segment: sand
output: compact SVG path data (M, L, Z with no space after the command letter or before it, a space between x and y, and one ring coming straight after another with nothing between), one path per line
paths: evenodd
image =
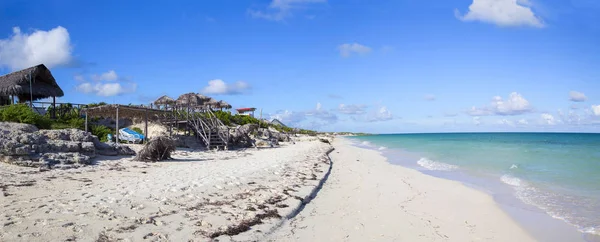
M100 157L97 164L78 169L43 171L0 163L0 241L210 241L212 236L221 241L534 241L531 237L497 206L489 195L465 186L460 183L428 176L413 170L390 164L376 151L351 146L348 140L336 139L333 144L334 150L330 155L333 165L326 155L332 147L310 136L278 148L229 151L205 151L179 150L174 154L175 161L156 163L133 162L130 158ZM254 225L249 231L239 233L248 224ZM230 231L233 236L223 234Z
M281 219L292 214L313 191L329 168L329 160L325 154L332 146L314 140L288 144L278 148L229 151L204 151L178 150L173 156L176 160L157 163L132 162L131 157L99 157L98 164L77 169L41 172L37 170L0 163L0 241L95 241L99 239L106 241L207 241L225 231L244 230L238 226L245 223L261 223L239 238L254 240L273 228ZM217 238L223 241L229 239L226 234Z
M271 241L462 241L534 241L534 239L496 205L492 197L485 193L468 187L458 182L432 177L410 169L390 164L376 151L351 146L347 140L337 138L334 143L335 151L330 154L334 164L331 175L318 195L299 215L288 221L278 230L265 239Z

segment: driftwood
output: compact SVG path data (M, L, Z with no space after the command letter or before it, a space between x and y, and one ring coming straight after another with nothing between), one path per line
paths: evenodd
M150 140L147 144L145 144L141 151L140 150L134 160L141 161L150 161L154 162L164 160L171 159L171 153L176 149L174 140L168 137L160 136Z

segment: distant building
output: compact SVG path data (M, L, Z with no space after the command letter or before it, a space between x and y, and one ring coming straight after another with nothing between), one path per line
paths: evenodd
M237 113L240 115L247 115L253 117L254 117L254 113L256 109L257 108L238 108L240 109L236 109Z
M283 127L287 127L287 126L277 119L273 119L271 122L271 124L278 125Z

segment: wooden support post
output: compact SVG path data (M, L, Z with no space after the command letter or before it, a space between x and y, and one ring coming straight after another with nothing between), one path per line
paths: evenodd
M115 137L116 143L119 143L119 136L118 138L119 131L119 108L117 105L116 110L116 130L115 134L116 133Z
M145 121L144 136L145 138L144 143L146 143L149 137L148 136L148 111L146 108L145 113Z
M56 98L57 97L53 96L52 108L52 112L51 115L52 119L55 119L56 117Z

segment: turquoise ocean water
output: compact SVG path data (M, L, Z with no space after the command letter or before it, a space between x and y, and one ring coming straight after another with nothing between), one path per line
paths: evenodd
M555 219L562 220L571 225L582 233L590 235L600 235L600 134L558 133L447 133L443 134L406 134L351 137L357 144L381 150L392 162L444 177L460 180L468 176L470 181L489 189L494 193L496 189L505 189L522 203L536 207ZM501 184L500 186L489 186L494 183Z

